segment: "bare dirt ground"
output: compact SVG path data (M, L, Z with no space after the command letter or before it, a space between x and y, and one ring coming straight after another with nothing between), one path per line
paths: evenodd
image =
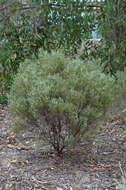
M84 143L78 145L75 149L70 151L66 151L62 157L59 157L54 154L47 155L43 155L42 153L44 146L38 152L35 148L34 138L32 134L28 133L22 133L21 135L25 144L18 138L14 135L9 132L9 124L12 118L8 110L7 106L0 105L0 190L114 190L118 189L116 180L120 180L122 174L119 167L119 162L124 171L126 168L126 139L125 124L119 119L111 119L104 129L99 132L94 140L92 149L89 142Z

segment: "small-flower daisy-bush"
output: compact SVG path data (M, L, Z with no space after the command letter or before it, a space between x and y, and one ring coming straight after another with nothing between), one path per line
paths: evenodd
M114 101L114 78L108 75L106 76L101 70L98 64L93 63L87 64L79 59L70 59L64 56L63 52L58 52L46 53L41 50L39 54L38 59L34 58L27 60L20 66L18 74L15 77L9 96L9 106L11 113L15 114L15 119L12 125L13 131L17 132L22 129L29 130L30 128L34 128L39 131L39 137L45 141L51 144L55 150L59 153L61 153L65 147L69 145L69 143L74 142L78 138L85 139L95 134L98 128L98 122L104 119L107 112L112 105Z

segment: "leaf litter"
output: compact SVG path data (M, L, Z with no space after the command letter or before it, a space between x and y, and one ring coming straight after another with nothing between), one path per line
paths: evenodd
M7 105L0 105L0 185L0 190L14 190L18 189L23 190L31 189L56 190L104 190L106 189L111 190L115 190L117 185L114 179L120 180L121 176L121 172L119 166L119 161L121 164L123 169L126 170L126 139L125 124L118 118L111 119L106 125L104 129L100 131L96 137L93 142L93 147L90 146L90 142L83 143L78 145L75 149L70 151L66 151L62 157L55 155L47 157L43 157L41 151L36 151L34 144L33 138L33 134L31 134L31 139L26 137L29 137L29 133L25 134L25 139L30 139L26 141L29 143L22 144L15 135L9 133L9 124L12 119L11 115L8 111ZM124 132L119 134L119 129Z

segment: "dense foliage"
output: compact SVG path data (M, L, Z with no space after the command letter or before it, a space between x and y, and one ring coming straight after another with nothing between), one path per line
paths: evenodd
M86 0L67 1L65 0L60 1L52 0L29 0L25 1L19 0L0 0L0 31L1 29L0 38L0 82L0 92L2 95L0 101L6 99L6 95L5 92L10 89L14 74L17 73L20 63L33 54L37 56L40 47L50 52L54 49L62 48L67 55L70 56L77 55L78 49L85 40L92 38L92 33L97 28L102 40L99 46L93 44L89 42L88 49L87 46L83 46L83 55L81 54L83 59L94 59L100 58L102 67L105 73L110 73L115 76L118 70L124 70L126 62L126 44L125 40L126 32L126 24L125 20L126 14L125 0L120 1L118 0L110 1L108 0L94 1L90 3Z
M39 59L34 58L27 60L21 65L18 73L15 78L10 92L9 99L9 105L11 112L17 117L12 125L15 131L17 131L23 128L27 129L27 131L31 127L39 131L39 136L45 141L49 142L54 148L58 153L61 153L65 146L71 142L80 138L85 139L90 136L95 134L97 130L98 122L105 118L106 113L112 105L114 101L114 80L113 78L102 73L101 69L94 63L90 62L90 64L84 63L78 59L73 60L65 57L62 53L59 52L50 54L40 52L38 58Z
M1 71L0 78L4 85L0 84L0 88L4 88L4 90L8 90L10 87L13 77L13 76L17 71L20 63L33 54L37 55L40 47L49 52L53 49L57 49L60 48L64 49L65 53L70 56L76 53L79 46L82 38L86 38L90 36L93 29L95 25L93 21L94 15L89 13L89 9L85 7L86 0L80 1L65 1L67 0L57 1L52 0L34 1L6 0L2 0L0 3L0 14L1 18L0 23L0 31L1 29L0 38L0 65Z

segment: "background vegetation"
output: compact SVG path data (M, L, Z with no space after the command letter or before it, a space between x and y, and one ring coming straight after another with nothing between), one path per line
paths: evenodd
M81 54L83 59L86 57L90 58L91 56L100 58L103 69L106 73L111 73L113 76L119 70L123 70L125 66L126 45L125 41L126 31L125 29L126 25L125 19L126 15L126 10L125 1L115 0L111 1L107 0L97 1L78 0L74 1L68 1L64 0L60 1L50 0L52 1L46 0L39 1L33 0L0 0L0 31L1 29L0 38L0 77L1 81L0 85L1 93L1 101L7 98L6 97L5 93L10 87L12 82L13 76L17 71L20 63L33 54L37 56L40 47L49 52L54 49L62 48L67 56L75 56L82 41L92 38L93 31L97 31L103 40L99 47L90 55L89 54L91 46L87 44L83 49ZM84 51L86 47L89 51Z
M92 30L95 25L93 21L93 13L90 15L88 10L84 5L85 1L79 2L81 1L48 1L50 0L42 1L22 1L14 0L12 1L4 0L0 2L1 12L0 29L1 27L0 40L1 41L0 48L0 59L1 75L0 77L3 82L1 84L1 88L6 91L10 87L13 76L16 73L20 63L24 61L24 59L29 57L33 54L37 56L38 51L40 47L49 52L53 49L63 48L67 55L74 55L76 52L78 47L81 43L81 38L91 35Z

